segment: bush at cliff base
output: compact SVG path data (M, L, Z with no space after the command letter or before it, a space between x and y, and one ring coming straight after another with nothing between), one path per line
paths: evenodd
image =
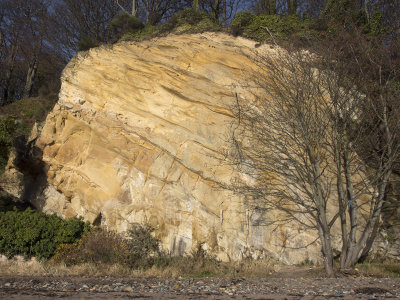
M85 263L100 264L100 263L107 264L120 264L125 265L129 264L129 255L128 242L123 236L115 232L105 230L107 229L95 227L84 235L81 238L78 243L70 244L60 244L57 249L55 254L52 260L56 263L62 263L68 266L76 265Z
M107 230L103 228L93 228L90 232L86 233L78 243L72 244L60 244L52 260L57 263L63 263L68 266L85 263L100 264L98 263L109 264L119 264L131 267L137 269L144 269L152 266L154 258L159 255L160 244L159 240L151 235L154 230L149 224L132 224L127 237L115 232Z
M83 222L81 218L73 218L64 220L55 215L47 215L29 208L22 212L16 210L5 212L0 212L0 253L10 258L16 255L21 255L27 258L34 256L40 259L46 259L52 257L60 244L69 244L76 243L84 233L88 231L90 226L88 222Z

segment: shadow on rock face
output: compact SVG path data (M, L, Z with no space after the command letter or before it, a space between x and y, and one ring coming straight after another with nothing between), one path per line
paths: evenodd
M43 192L47 185L46 170L47 166L42 160L43 153L39 148L35 146L36 138L28 142L25 136L20 136L16 138L14 145L16 153L16 156L13 163L17 170L23 174L23 179L21 183L23 192L19 200L26 204L32 203L35 198Z

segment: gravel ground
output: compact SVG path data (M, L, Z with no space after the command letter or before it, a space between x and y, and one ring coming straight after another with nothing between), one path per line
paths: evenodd
M56 299L60 298L73 299L400 299L400 279L344 278L331 279L327 278L283 278L249 279L239 278L229 279L213 278L191 279L187 278L177 279L144 278L132 279L122 279L105 277L93 278L71 277L0 277L0 299Z

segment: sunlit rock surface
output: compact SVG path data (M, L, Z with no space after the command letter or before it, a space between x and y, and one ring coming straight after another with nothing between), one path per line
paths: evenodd
M90 221L121 232L126 231L132 222L149 223L156 228L155 235L161 239L163 248L173 254L187 253L199 244L219 258L225 260L272 255L286 263L297 263L309 260L319 261L321 256L318 243L310 245L316 238L316 233L292 224L265 226L267 222L280 218L277 212L265 212L256 207L247 205L244 199L221 187L229 184L234 173L230 166L223 163L223 154L230 150L228 139L233 119L229 109L236 101L250 101L258 91L252 87L253 73L259 71L254 59L254 51L262 51L268 55L281 50L265 45L256 48L255 42L222 34L208 33L199 35L174 35L138 43L130 42L90 50L75 57L63 72L60 100L48 117L36 146L42 151L47 183L33 203L44 211L66 217L81 216Z

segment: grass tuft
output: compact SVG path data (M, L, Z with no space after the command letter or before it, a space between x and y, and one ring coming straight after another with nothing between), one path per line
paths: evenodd
M372 263L364 263L356 265L356 269L359 271L360 275L367 276L376 277L389 278L387 277L394 278L400 278L400 263L387 263L389 262L383 263L374 263L370 262Z

